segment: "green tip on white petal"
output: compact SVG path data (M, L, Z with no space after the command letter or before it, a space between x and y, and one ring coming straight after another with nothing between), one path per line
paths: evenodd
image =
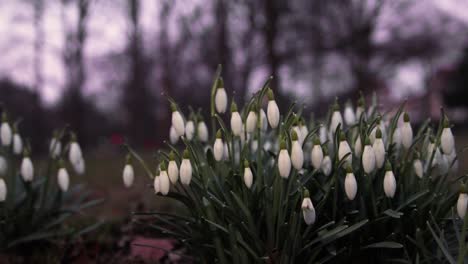
M338 98L336 96L335 101L332 107L333 112L340 111L340 107L338 102Z
M188 149L185 149L183 153L183 159L189 159L190 157L190 153Z
M161 171L165 171L167 167L166 168L166 164L165 161L162 161L160 165L160 169Z
M364 97L362 93L362 91L360 91L360 96L357 102L357 105L360 107L364 107L365 103L365 101Z
M75 133L73 132L71 132L70 135L70 141L72 142L76 142L77 141L77 137Z
M304 198L310 198L310 194L308 189L304 188L303 193Z
M390 162L387 160L385 163L385 171L392 171L392 167Z
M216 137L217 139L221 139L222 137L222 133L221 129L218 129L217 134L216 132Z
M327 156L328 154L328 148L325 144L322 149L323 151L324 156Z
M346 173L353 173L353 170L351 165L349 163L346 168Z
M217 89L224 88L224 82L222 77L219 77L217 81L217 87L216 87Z
M316 135L314 135L313 140L313 145L320 145L321 143L319 137Z
M376 138L381 139L382 137L382 133L380 129L381 128L377 128L376 133Z
M274 94L271 88L268 88L267 93L268 100L270 101L274 100Z
M171 103L170 106L172 112L176 112L177 110L177 105L175 103Z
M233 100L231 104L231 113L238 112L237 104L236 104L234 100Z
M132 156L129 152L126 156L126 164L130 164L132 161Z
M281 150L286 149L286 142L283 138L280 143L280 148Z
M297 141L298 140L298 136L296 131L293 129L291 133L291 137L293 141Z
M3 111L2 116L2 122L8 122L8 116L6 112L7 111Z
M369 137L366 137L364 145L371 145L371 143Z
M30 150L29 152L28 148L24 148L23 155L23 157L29 157L30 155Z
M449 128L450 126L450 124L448 119L445 115L444 117L443 124L443 128Z
M405 111L403 118L404 122L410 122L410 118L408 113L406 112Z
M460 184L460 188L459 189L460 193L467 193L467 189L465 184L461 183L463 184Z
M169 155L169 159L170 161L174 161L176 156L174 152L175 151L171 151Z
M340 131L340 133L339 137L340 141L345 141L346 140L346 136L345 136L344 132Z
M65 167L65 163L63 159L60 159L58 163L59 164L59 168L64 168Z
M246 160L244 160L244 168L249 168L249 166L250 166L248 161Z

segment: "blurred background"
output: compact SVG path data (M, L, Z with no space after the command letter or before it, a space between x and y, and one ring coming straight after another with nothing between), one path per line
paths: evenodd
M80 142L88 154L88 180L105 196L115 200L115 207L105 210L127 212L123 202L133 199L122 195L121 172L124 162L124 151L118 152L118 144L127 138L133 146L149 152L160 146L168 134L170 119L169 105L162 92L172 96L186 111L188 105L208 109L211 84L217 64L223 64L223 76L228 94L240 104L271 75L275 77L271 83L283 110L290 101L295 100L318 115L325 113L330 102L338 95L342 104L348 99L356 99L361 91L369 98L375 91L384 109L391 109L407 99L407 109L416 123L427 117L438 120L440 106L446 108L455 124L458 142L465 142L463 124L468 118L468 1L464 0L289 0L66 0L0 0L0 100L14 119L21 118L20 132L32 142L36 153L44 152L53 130L67 124L78 133ZM133 192L134 197L141 197L140 192ZM117 189L108 188L112 183Z

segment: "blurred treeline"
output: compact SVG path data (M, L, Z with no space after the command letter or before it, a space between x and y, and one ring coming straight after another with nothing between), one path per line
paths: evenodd
M21 131L35 142L41 142L51 135L52 129L67 124L80 135L80 140L90 147L100 142L119 141L122 136L141 146L157 146L168 133L170 114L164 92L177 100L185 111L191 104L195 110L201 106L207 108L212 77L218 64L223 64L223 76L227 90L239 104L270 75L275 76L271 85L283 105L295 94L306 95L299 101L319 113L327 112L323 106L336 96L350 99L357 98L359 89L366 94L376 91L388 89L388 82L402 64L415 61L424 65L426 81L434 77L448 55L454 57L448 80L443 85L446 89L440 95L447 97L446 103L457 105L466 105L468 69L468 25L444 12L430 6L429 1L395 0L293 0L289 1L271 0L208 0L192 1L158 0L158 12L153 15L154 30L142 28L141 14L148 0L121 0L107 2L124 12L127 22L126 48L118 53L113 52L99 59L85 57L85 47L92 44L88 38L91 10L97 6L99 0L24 0L31 2L34 31L34 87L24 87L6 79L0 81L0 100L15 118L22 117ZM60 102L53 106L42 105L40 97L44 81L42 74L45 12L50 4L55 1L64 9L73 8L76 18L70 22L64 17L64 46L61 53L66 80ZM91 70L104 76L106 87L92 87L100 90L103 96L116 101L111 109L102 112L92 99L82 93ZM466 48L464 55L460 56L462 47ZM117 91L118 96L109 96Z

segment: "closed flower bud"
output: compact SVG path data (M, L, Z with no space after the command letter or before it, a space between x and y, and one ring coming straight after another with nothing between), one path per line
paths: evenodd
M286 148L286 144L283 140L281 143L280 150L278 157L278 165L279 173L282 178L288 178L291 170L291 160L288 152Z
M360 135L358 135L354 145L354 150L356 157L361 157L362 151L362 143Z
M220 161L223 159L224 149L224 145L223 141L221 137L221 130L218 130L216 137L216 139L214 143L213 150L214 157L216 161Z
M375 168L376 162L375 154L373 149L371 145L370 146L370 141L367 137L366 139L365 146L363 151L362 158L362 163L365 173L369 174L373 172Z
M188 150L185 150L183 155L183 159L180 166L180 179L181 183L185 185L189 185L191 181L192 175L192 166L189 158L189 154Z
M174 184L176 184L179 176L179 170L177 164L175 160L175 156L174 152L171 152L169 156L169 160L167 172L171 183Z
M316 220L316 214L315 209L309 195L308 191L305 191L304 198L301 205L301 208L303 212L303 217L306 224L309 225L314 224Z
M339 106L337 101L335 101L335 103L333 107L333 111L330 122L330 129L331 138L333 138L333 136L336 132L337 127L340 126L342 129L343 127L343 121L342 116L340 112Z
M244 161L244 182L246 186L246 187L250 189L253 183L253 175L249 165L248 161Z
M85 171L85 162L82 156L81 158L77 163L73 163L72 165L75 171L78 175L83 175Z
M20 171L22 177L25 182L30 182L33 180L34 174L34 167L32 162L28 155L26 155L23 159L21 163Z
M308 129L306 125L301 121L299 125L300 134L298 134L299 138L299 141L302 146L303 144L305 139L308 134Z
M157 194L161 192L160 181L160 176L158 175L154 178L153 187L155 191L155 194Z
M327 129L324 125L320 125L319 133L319 137L321 144L324 144L327 140L327 133L328 135Z
M164 162L161 166L161 171L159 177L159 183L160 191L163 195L167 195L169 192L170 186L170 182L166 169Z
M82 152L80 147L76 140L76 138L73 134L72 136L72 140L70 144L69 151L69 161L74 165L78 164L82 158Z
M195 126L193 121L191 120L190 120L186 123L185 130L185 136L189 141L193 139L195 132ZM171 133L174 133L174 135L170 135L171 139L171 143L174 144L177 142L178 138L177 134L173 132L175 132L175 130L176 129L172 128L174 131ZM176 140L177 139L175 143L172 143L172 138L173 136Z
M6 175L8 169L8 165L7 161L4 157L0 155L0 176L2 176Z
M432 156L432 167L433 167L440 164L442 161L442 155L438 147L436 147L434 142L430 142L428 145L427 150L427 161L429 162Z
M291 158L292 164L296 170L298 170L302 169L304 160L304 156L301 144L298 141L298 135L297 135L294 130L292 134L292 139Z
M365 114L365 100L361 92L360 98L358 100L356 110L356 119L359 120L360 120L362 114Z
M266 130L267 132L268 127L268 123L266 114L264 110L262 109L260 109L260 118L261 116L260 122L260 126L261 130L265 132Z
M269 99L267 107L267 113L268 121L270 125L272 128L276 128L278 126L280 118L280 114L279 109L274 98L273 92L270 88L267 93L268 99Z
M57 179L58 185L60 189L62 192L66 192L68 190L69 184L70 178L69 180L69 175L67 171L64 167L62 167L58 170Z
M16 155L20 155L22 153L23 149L23 145L22 140L19 134L17 133L16 132L13 136L13 153Z
M129 163L127 163L124 168L123 173L123 180L125 187L127 187L128 188L132 186L134 179L134 171L133 166Z
M184 135L185 131L185 127L183 118L181 114L177 109L176 105L175 104L171 104L172 116L171 120L172 124L176 132L179 137Z
M228 160L229 158L229 148L227 143L225 142L224 141L223 154L223 158L224 160Z
M215 96L215 106L218 113L225 113L227 109L227 105L228 101L227 95L225 90L223 81L220 77L220 79L218 79L217 86Z
M49 147L50 155L53 157L51 158L56 158L60 156L62 148L62 146L60 140L58 139L59 138L54 136L51 140L50 143Z
M357 192L357 182L354 174L351 168L351 166L348 166L344 184L345 190L346 195L349 200L354 200L355 197Z
M255 129L257 124L257 114L253 111L251 110L248 115L247 117L246 126L246 131L247 133L251 133L254 132Z
M441 138L441 148L444 154L449 154L453 152L454 148L454 138L450 127L446 118L444 121L444 127L442 131Z
M0 126L0 140L3 146L10 146L12 142L12 130L8 122L7 116L5 112L4 112L2 116L2 122Z
M406 112L404 115L404 120L403 124L400 129L401 137L402 144L405 149L409 149L410 145L411 146L413 138L413 133L412 128L410 122L409 116Z
M178 134L173 126L170 127L169 136L171 144L175 144L177 143L179 139L179 135Z
M413 163L413 167L416 175L417 175L418 178L422 178L423 176L423 167L422 163L420 159L415 159Z
M385 155L386 155L385 151L385 147L382 139L382 135L380 129L377 129L376 136L376 138L373 144L373 148L375 155L377 169L378 167L379 169L383 167L385 160Z
M4 202L6 200L7 194L7 187L5 182L3 178L0 178L0 202Z
M312 165L315 169L319 169L321 166L323 159L323 151L318 138L316 136L314 139L313 145L314 144L311 151L311 161Z
M352 159L351 150L349 145L345 138L343 133L341 131L340 140L338 151L338 156L339 160L342 160L347 154L346 160L350 165L352 161Z
M207 142L208 140L209 135L208 134L208 129L206 123L204 121L200 121L202 122L199 122L197 127L198 139L202 142Z
M401 135L400 128L398 127L396 127L394 131L393 138L393 142L395 145L397 149L399 149L401 145Z
M237 107L233 101L231 109L232 111L230 123L231 125L231 129L234 136L240 136L242 132L242 119L238 111L237 112Z
M385 167L386 172L385 173L383 185L385 194L387 198L393 198L395 194L396 188L396 180L390 164L387 160L387 162Z
M327 150L328 149L324 148L324 153L325 157L324 157L321 165L321 169L324 174L324 175L329 176L331 172L332 168L332 162L330 157L327 152Z
M356 121L355 113L354 112L350 103L348 103L345 108L344 113L344 119L346 123L348 126L353 125Z
M462 219L464 219L466 212L468 204L468 195L466 192L464 185L463 185L457 201L457 212L458 216Z

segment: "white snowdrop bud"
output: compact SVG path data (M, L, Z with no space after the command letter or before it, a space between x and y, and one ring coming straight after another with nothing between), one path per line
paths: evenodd
M353 125L356 121L355 113L354 112L350 103L348 103L345 108L344 111L344 119L346 123L348 126Z
M123 173L123 178L124 186L128 188L132 186L134 179L134 171L133 166L129 163L127 163L124 168Z
M76 163L72 164L73 167L75 171L78 175L83 175L85 171L85 162L82 156L81 159Z
M413 138L413 133L412 128L410 122L409 116L405 111L404 118L404 122L400 129L401 137L402 144L405 149L409 149L410 145L411 146Z
M19 155L21 154L23 149L23 145L22 140L19 134L15 133L13 137L13 152L15 155Z
M375 155L377 169L378 167L379 169L383 167L385 161L385 157L386 153L385 152L385 147L382 138L382 134L380 129L378 128L376 133L376 137L374 142L373 144L373 148Z
M227 105L228 101L227 95L225 90L224 85L222 78L219 78L217 82L217 87L215 93L215 103L216 111L219 113L225 113L227 109Z
M308 134L308 129L306 125L304 125L302 121L299 124L299 126L300 134L298 134L299 138L299 141L302 146L303 144L305 139Z
M361 157L362 151L362 146L361 137L362 136L358 135L354 145L354 150L356 157Z
M330 122L330 129L329 127L330 138L334 138L333 137L336 132L337 127L340 126L342 129L343 127L343 121L342 116L340 112L339 106L337 101L335 101L335 103L333 107L333 111Z
M180 179L181 183L185 185L189 185L191 181L192 175L192 166L189 158L189 151L187 150L185 150L183 154L183 159L180 166Z
M7 194L7 187L5 182L3 178L0 178L0 202L4 202L6 200Z
M362 114L365 114L365 101L363 95L361 94L360 98L358 100L356 110L356 116L355 116L358 122L360 119ZM365 119L365 116L364 117Z
M255 129L257 124L257 115L252 109L247 116L246 127L246 131L247 133L251 133L254 132Z
M60 140L59 141L58 136L54 136L51 140L50 143L49 148L50 156L51 154L52 158L56 158L60 156L62 148L62 146Z
M12 130L8 122L8 120L7 116L5 112L3 112L2 117L2 122L0 126L0 140L3 146L10 146L12 142Z
M351 166L348 166L346 170L345 182L344 183L345 191L346 195L349 200L354 200L355 197L357 193L357 182L354 174L352 170Z
M207 142L209 137L208 130L206 123L204 121L200 121L198 124L197 128L198 138L201 142Z
M176 132L179 137L184 135L185 131L185 127L183 118L181 114L177 109L177 107L175 104L171 104L172 116L171 123L172 121L172 128L173 126Z
M227 143L225 142L224 141L223 152L223 158L224 160L228 160L229 158L229 148Z
M279 109L275 100L274 99L273 91L270 89L268 89L267 94L269 101L268 100L267 111L268 121L270 125L272 128L276 128L278 126L280 118L280 114Z
M453 152L454 150L454 138L448 121L445 117L444 122L444 127L442 131L441 138L441 148L443 153L445 154L449 154Z
M154 178L153 187L155 191L155 194L157 194L161 192L160 180L160 176L158 175Z
M69 180L69 175L67 171L64 167L62 167L58 170L57 179L58 185L60 189L62 192L66 192L68 190L69 186L70 178Z
M288 152L286 148L286 144L283 139L280 145L280 151L278 157L278 167L279 173L282 178L288 178L291 170L291 160Z
M22 177L25 182L30 182L33 180L34 174L34 167L32 162L28 154L26 153L22 160L20 168L20 172Z
M165 164L163 163L161 166L161 171L159 177L159 183L160 191L163 195L167 195L169 193L170 185L170 181L167 173Z
M315 209L312 202L310 198L309 192L306 190L304 193L304 198L302 202L301 206L303 213L303 217L306 224L309 225L314 224L316 220L316 214Z
M177 164L175 160L175 153L171 151L171 152L169 155L169 161L167 171L169 179L172 184L176 184L179 176L179 170Z
M76 139L76 137L73 133L72 136L71 142L69 148L69 161L74 165L78 164L82 158L82 152L81 148L77 142Z
M431 139L427 147L427 151L426 158L428 162L429 162L433 154L434 152L434 154L431 165L433 167L439 164L442 160L442 155L438 147L435 146L435 144L432 139Z
M253 153L257 151L258 149L258 141L255 137L255 139L251 141L251 150Z
M322 147L321 147L319 138L315 136L313 140L313 146L311 152L311 161L312 165L315 169L319 169L321 166L323 158L323 152Z
M169 135L170 143L172 144L176 144L178 142L179 138L179 136L176 131L174 127L172 125L170 128Z
M468 195L466 192L466 188L463 184L457 201L457 212L458 216L462 219L464 219L466 212L468 204Z
M298 136L296 132L294 130L292 133L292 140L291 155L291 159L293 167L297 170L298 170L302 169L304 160L304 156L303 152L302 147L298 140Z
M189 141L192 140L195 134L195 125L193 121L191 120L190 120L186 123L185 130L185 135L186 137ZM176 143L179 137L178 136L176 133L174 128L172 127L171 128L173 131L174 136L170 134L171 139L171 143L174 144ZM174 143L172 143L173 138L172 138L173 136L176 142Z
M321 165L321 169L324 174L324 175L329 176L331 174L332 166L332 162L330 157L326 152L324 157ZM326 148L323 149L326 150ZM323 151L325 152L327 151Z
M362 163L365 173L369 174L373 172L375 168L376 163L376 159L374 151L371 145L370 146L370 142L369 138L366 138L366 140L362 156Z
M352 158L350 146L346 140L344 133L341 132L340 135L340 141L338 149L338 156L339 160L342 160L347 154L346 161L347 163L351 164L352 162ZM349 153L351 155L348 155Z
M387 160L385 167L386 172L385 173L383 185L385 194L387 198L393 198L395 194L396 188L396 180L390 164Z
M422 178L423 176L423 167L422 163L420 159L415 159L413 163L413 167L416 175L417 175L418 178Z
M248 162L246 159L244 162L244 182L246 186L246 187L250 189L253 183L253 175Z
M2 176L6 175L8 169L8 165L7 161L4 157L0 155L0 176Z
M242 119L237 109L237 106L235 102L233 101L231 105L231 121L230 119L231 129L234 136L241 136L242 130Z
M222 133L219 129L216 135L216 139L214 143L213 150L213 154L216 161L221 161L223 157L224 151L224 144L222 138Z
M324 144L327 140L327 136L328 132L326 127L324 125L320 125L319 134L319 136L321 144Z
M263 132L267 131L268 127L268 122L267 117L264 110L262 109L260 109L260 127Z
M393 134L393 142L395 145L397 149L399 149L401 145L401 135L400 128L398 127L396 127Z

